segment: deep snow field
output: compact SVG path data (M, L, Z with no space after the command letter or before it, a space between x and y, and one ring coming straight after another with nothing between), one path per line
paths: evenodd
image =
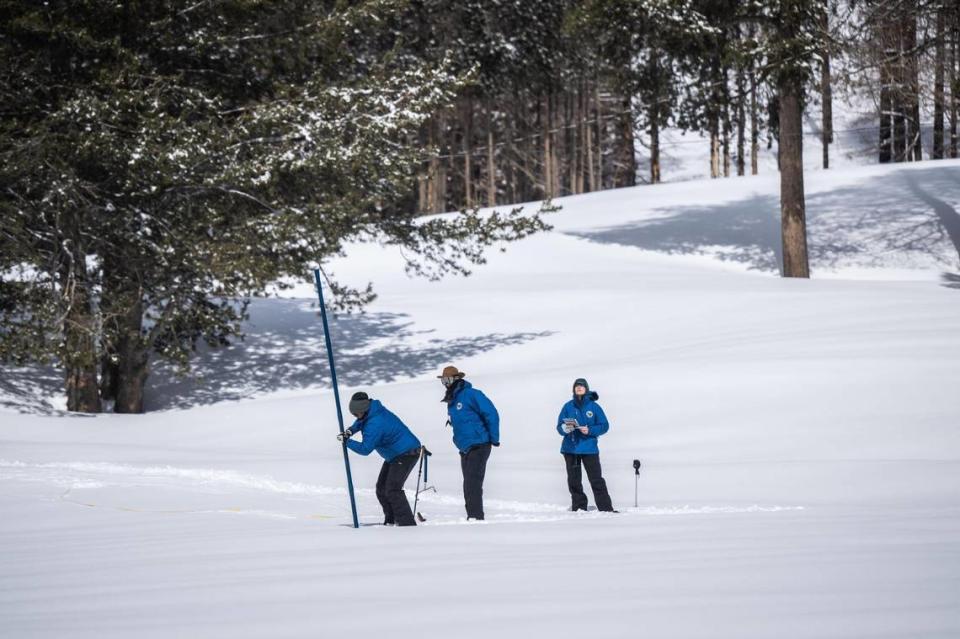
M62 416L56 409L57 380L46 372L3 369L0 405L0 637L371 637L944 638L960 635L960 161L815 172L806 178L813 280L777 278L778 176L667 184L564 198L552 231L509 246L468 277L432 282L407 278L398 249L372 244L354 246L330 268L344 284L374 283L380 298L363 314L332 319L342 396L365 389L404 419L432 451L429 484L419 503L428 523L412 529L385 528L372 490L381 460L351 456L362 528L352 529L320 320L310 285L253 305L247 341L197 358L202 382L179 381L160 368L151 379L151 412L141 416ZM487 522L464 523L458 458L446 428L439 369L452 362L493 399L501 413L502 446L492 453L485 486ZM600 443L604 470L618 514L570 513L555 418L577 376L588 378L612 424ZM634 507L633 458L642 459L638 507Z

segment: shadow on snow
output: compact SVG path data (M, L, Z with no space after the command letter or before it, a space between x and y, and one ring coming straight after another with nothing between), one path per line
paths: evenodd
M810 259L814 268L831 268L841 266L907 266L918 261L944 268L956 268L960 254L960 217L956 206L960 201L960 171L951 166L906 170L899 174L869 179L857 185L809 195L806 202ZM666 216L591 232L577 232L572 235L599 242L635 246L647 250L678 254L709 254L723 260L745 264L750 269L779 272L782 262L780 239L779 201L778 196L755 196L744 200L711 206L678 207L659 211Z
M57 409L47 399L60 398L64 393L64 374L53 367L29 366L28 367L4 368L0 369L0 408L28 414L60 414L64 412Z
M171 365L153 358L145 392L145 410L150 411L210 404L226 400L237 400L266 392L331 386L321 320L316 304L303 300L281 299L257 299L250 307L251 318L245 326L246 336L229 347L211 348L200 345L191 362L192 373L179 377ZM432 330L416 330L407 315L386 313L331 316L331 331L340 387L352 387L413 377L440 369L443 365L503 346L518 344L552 334L548 332L497 333L448 339L431 338ZM31 414L66 414L47 399L60 399L63 393L63 375L52 367L4 368L0 374L0 408Z
M184 407L238 399L265 392L331 385L321 321L317 305L304 300L266 299L252 303L245 339L225 348L200 348L191 363L192 373L185 377L178 377L168 365L158 362L147 383L146 410ZM518 344L552 334L548 332L481 335L448 339L431 338L432 330L415 330L407 315L388 313L365 313L361 314L332 316L330 324L339 381L342 387L391 382L440 369L443 365L503 346Z

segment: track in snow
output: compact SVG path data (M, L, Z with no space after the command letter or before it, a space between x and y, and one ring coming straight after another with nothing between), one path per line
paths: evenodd
M161 515L237 515L281 519L335 520L346 516L346 489L277 479L267 475L249 474L227 469L193 468L76 461L35 463L0 459L0 481L35 483L57 488L46 497L68 504L133 513ZM573 513L565 506L557 504L490 499L485 502L488 518L482 525L510 523L539 523L624 516L719 515L771 513L804 510L802 505L651 505L623 509L619 515L594 511ZM443 495L430 492L420 495L418 510L428 515L427 526L467 524L462 515L462 498L458 495ZM357 492L369 517L377 513L374 491L360 488ZM313 512L317 506L326 507L326 513Z

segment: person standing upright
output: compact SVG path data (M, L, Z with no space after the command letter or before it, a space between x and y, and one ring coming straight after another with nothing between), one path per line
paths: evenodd
M443 400L447 405L448 423L453 429L453 441L459 452L463 479L463 490L467 519L484 520L483 497L483 485L487 463L491 452L491 448L500 445L499 414L490 399L464 379L465 375L453 366L446 366L439 377L446 390Z
M609 430L609 423L601 407L597 403L598 393L591 391L585 378L577 378L573 386L573 398L564 404L558 417L557 430L563 438L561 450L566 466L568 485L572 501L571 511L587 510L588 501L583 489L581 468L585 466L598 511L615 512L602 473L599 457L598 438Z

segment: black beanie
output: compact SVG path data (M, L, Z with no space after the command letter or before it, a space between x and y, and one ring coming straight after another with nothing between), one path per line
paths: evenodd
M574 391L576 386L581 385L583 386L588 394L591 391L588 383L586 379L582 378L577 378L573 384L573 389Z
M349 403L349 412L353 415L358 418L365 414L369 409L371 401L366 393L361 391L353 394Z

